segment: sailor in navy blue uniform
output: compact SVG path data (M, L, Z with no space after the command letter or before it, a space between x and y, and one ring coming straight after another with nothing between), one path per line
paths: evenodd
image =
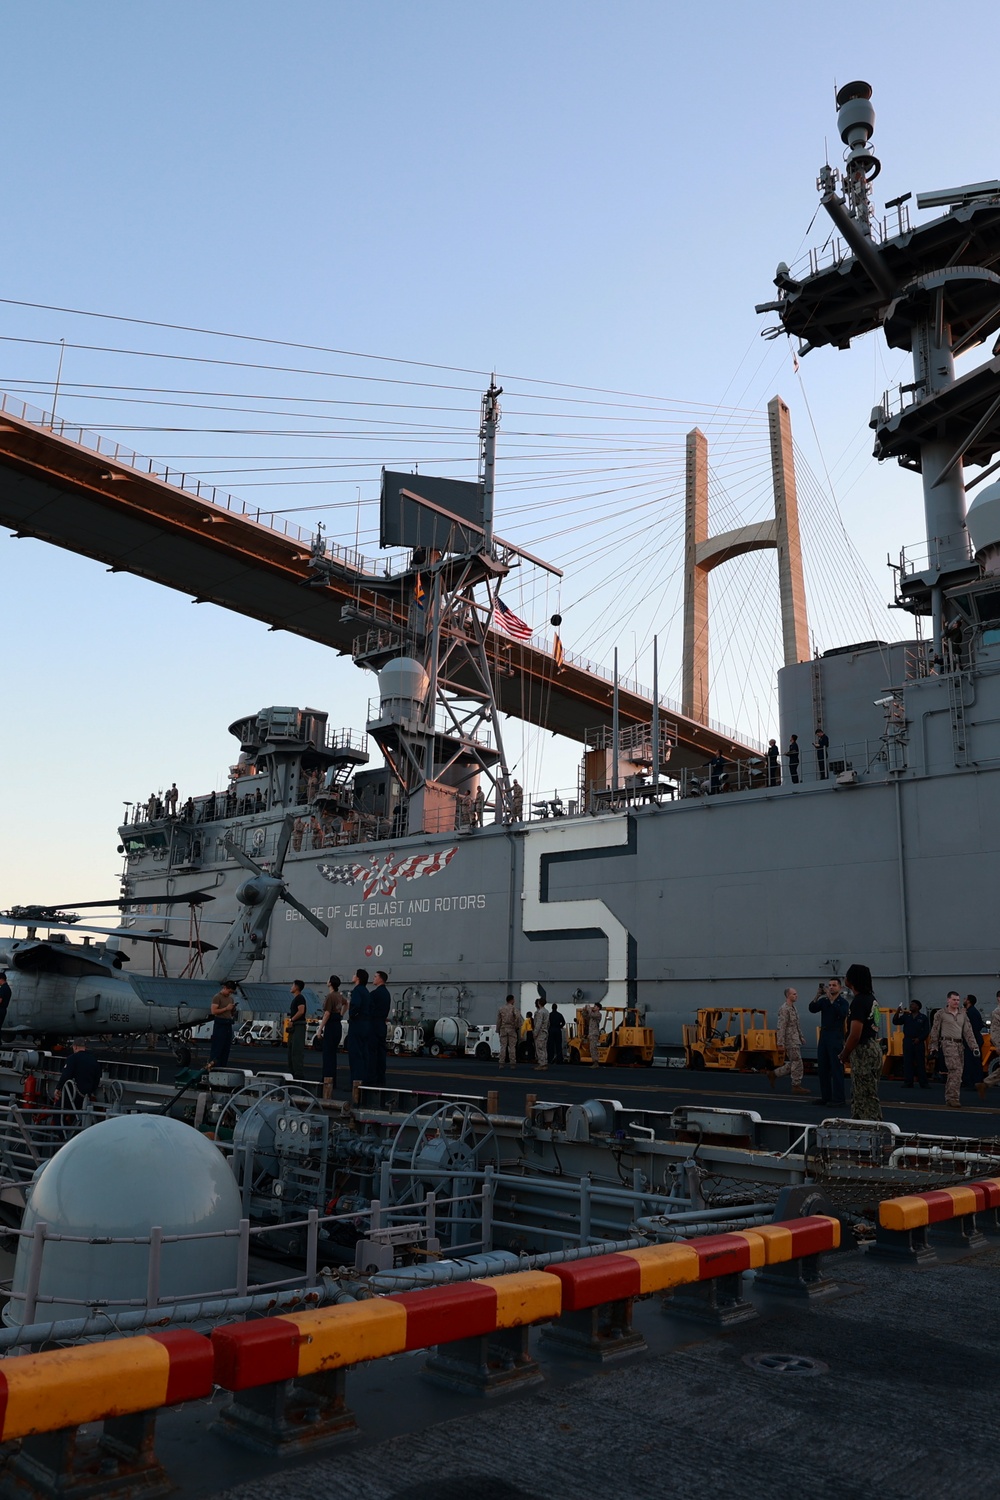
M903 1033L903 1087L913 1088L915 1079L921 1088L928 1088L925 1047L931 1024L923 1013L921 1002L912 999L907 1010L897 1009L893 1016L893 1022L901 1028Z
M820 1014L820 1031L817 1047L817 1064L820 1083L820 1103L845 1104L845 1076L843 1064L839 1061L846 1037L846 1021L850 1003L843 993L839 979L834 978L820 986L817 995L809 1005L809 1012Z

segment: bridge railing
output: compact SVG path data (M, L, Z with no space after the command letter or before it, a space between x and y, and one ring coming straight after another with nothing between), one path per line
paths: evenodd
M31 406L6 392L0 392L0 415L7 415L41 428L104 457L114 464L163 481L205 502L240 516L247 521L300 543L311 551L315 536L278 512L263 510L194 475L141 455L120 443L75 423L69 423L56 415ZM324 550L326 555L352 572L377 576L387 576L392 568L389 559L371 559L352 548L325 539Z
M5 392L0 392L0 415L7 414L106 457L110 463L151 476L256 525L300 543L312 553L316 536L277 512L263 510L196 476L144 456L91 430L34 407ZM323 554L352 573L386 578L393 572L390 558L372 559L351 548L323 538ZM612 674L607 667L568 650L564 652L564 663L611 682ZM751 748L765 749L763 745L725 724L711 719L704 723L721 736ZM635 678L620 678L620 690L651 701L652 692ZM529 644L536 650L553 655L554 641L537 631ZM681 705L672 699L662 699L661 709L676 716L683 716ZM494 630L491 634L504 641L502 634Z

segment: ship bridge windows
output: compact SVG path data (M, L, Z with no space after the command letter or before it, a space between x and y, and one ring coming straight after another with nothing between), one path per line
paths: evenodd
M985 581L980 587L948 594L949 604L955 608L970 625L1000 625L1000 588L995 587L995 580Z
M1000 590L992 590L992 591L975 595L973 600L977 616L980 622L985 625L1000 626Z
M166 849L168 841L166 830L156 830L141 834L130 832L125 838L125 849L128 855L138 855L152 849Z

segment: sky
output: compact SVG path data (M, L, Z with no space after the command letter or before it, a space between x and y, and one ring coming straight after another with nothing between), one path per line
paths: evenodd
M262 4L257 0L48 1L45 6L5 6L0 98L5 145L0 300L0 386L46 405L63 339L66 410L102 430L124 419L111 404L85 402L86 384L166 384L215 388L219 367L169 365L163 355L218 356L219 340L27 307L30 302L426 363L423 380L454 388L452 458L474 464L479 389L493 368L510 381L509 431L539 393L588 387L650 399L657 413L726 411L760 412L776 390L784 396L823 511L832 574L813 588L816 619L858 616L855 638L872 635L871 586L887 600L886 556L923 535L919 486L871 459L867 417L875 399L907 370L872 337L848 353L813 352L795 373L787 341L762 342L754 304L771 296L774 266L823 241L814 177L826 157L838 161L833 87L858 76L873 83L880 196L996 177L1000 164L992 113L996 7L973 1L962 8L963 56L940 83L942 10L924 0L870 5L860 26L849 11L747 0L691 6L642 0L510 0L496 8L455 0ZM334 725L362 723L372 680L323 650L52 547L0 533L3 628L0 905L112 895L118 887L117 826L125 803L177 779L183 796L221 785L235 749L227 724L269 702L327 707ZM565 644L606 663L615 644L636 676L648 682L651 632L675 639L657 613L674 573L653 512L638 533L610 484L602 546L616 557L614 638L594 625L604 606L590 583L570 601ZM140 452L189 452L233 465L277 451L236 432L226 438L123 432ZM353 544L358 518L322 477L295 490L255 477L255 494L285 508L341 501L327 516L329 534ZM558 499L530 526L515 462L497 511L526 546L548 530L558 553L575 517L553 523ZM535 785L567 786L577 750L523 738L515 748ZM253 373L257 391L314 401L330 389L325 375ZM224 345L225 357L327 372L335 360L272 347ZM759 738L777 730L766 695L752 705L733 688L719 698ZM375 463L407 454L386 426L366 438ZM339 367L396 377L404 367L345 358ZM553 598L514 593L543 623ZM540 419L550 445L567 405ZM645 449L644 483L668 472ZM628 582L631 546L646 572ZM422 387L405 386L397 400L412 407ZM926 99L947 100L938 118L926 112ZM251 389L241 369L225 389ZM108 345L143 351L128 362Z

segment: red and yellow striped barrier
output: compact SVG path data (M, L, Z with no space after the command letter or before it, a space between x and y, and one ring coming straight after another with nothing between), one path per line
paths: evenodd
M174 1404L211 1395L215 1379L212 1343L206 1336L182 1329L0 1360L0 1438L2 1442Z
M882 1229L897 1232L919 1229L987 1210L1000 1208L1000 1179L987 1179L882 1201L879 1210L879 1224Z
M435 1287L250 1322L223 1326L213 1331L217 1383L232 1391L348 1366L370 1359L426 1348L558 1317L563 1307L560 1278L548 1272L529 1271L448 1286Z
M840 1243L840 1222L822 1215L784 1225L657 1246L553 1265L548 1271L532 1271L398 1294L218 1328L213 1333L217 1383L232 1391L339 1368L387 1355L413 1351L557 1318L563 1313L579 1311L835 1249Z
M338 1369L390 1355L424 1349L556 1319L562 1315L822 1253L839 1246L839 1222L816 1216L742 1232L658 1245L449 1286L435 1287L217 1327L209 1337L180 1329L0 1360L0 1442L208 1397L216 1384L235 1392ZM986 1206L1000 1206L1000 1180L947 1191L953 1206L964 1193Z

